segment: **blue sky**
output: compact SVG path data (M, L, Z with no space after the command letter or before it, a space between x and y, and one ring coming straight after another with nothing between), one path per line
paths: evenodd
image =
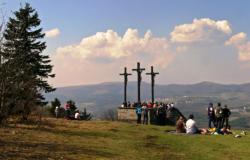
M243 31L250 34L250 29L248 19L250 19L250 13L249 9L250 5L250 1L246 0L237 1L219 0L221 1L213 0L209 1L191 0L186 1L184 0L172 0L167 1L163 0L85 0L76 0L72 1L68 0L13 0L9 1L5 0L0 0L6 4L2 7L10 16L12 11L17 10L22 3L29 2L39 13L43 27L46 30L51 28L58 27L63 32L61 42L64 43L69 43L79 41L84 36L88 36L100 31L105 31L108 29L114 29L119 33L124 33L127 28L137 28L143 33L149 29L156 35L161 36L168 36L169 33L176 25L189 22L196 18L208 17L212 19L225 19L232 23L236 31Z
M106 33L107 30L112 30L122 38L125 32L130 28L137 30L140 38L143 38L145 33L150 30L155 38L165 38L166 41L171 41L171 32L173 32L176 26L184 24L192 24L194 19L209 18L209 23L226 20L230 26L231 32L227 33L223 29L223 42L220 38L219 46L205 41L201 44L194 43L172 42L165 42L169 47L169 52L176 52L180 48L187 48L180 54L174 56L175 58L166 59L166 63L171 63L167 66L158 68L162 73L159 79L159 83L193 83L206 80L224 83L242 83L250 81L250 76L246 77L248 65L248 58L241 58L241 61L237 61L238 53L248 51L247 39L244 44L237 45L232 43L232 47L225 46L224 42L230 39L235 34L242 32L247 35L250 35L250 13L249 9L250 5L250 1L245 0L237 1L220 0L220 1L213 0L209 1L195 0L174 0L170 1L150 0L76 0L72 1L68 0L13 0L9 1L5 0L1 0L1 3L5 3L1 7L3 11L7 13L7 16L11 16L13 11L17 10L21 4L28 2L37 10L42 21L42 26L45 32L56 27L60 32L57 37L50 38L46 38L48 49L44 52L51 55L60 55L58 48L64 48L74 45L72 51L78 46L83 39L94 35L98 32L102 32ZM112 57L113 53L109 53L99 56L98 52L103 50L97 50L92 48L91 53L83 56L82 64L98 68L95 70L84 70L83 72L90 72L89 76L93 78L85 81L85 77L74 76L73 70L69 70L72 79L63 77L60 72L63 68L55 70L56 75L58 71L59 78L52 82L57 86L83 84L96 83L106 81L119 81L119 77L115 76L119 70L113 70L114 77L110 71L107 78L101 79L96 75L101 75L102 70L97 67L104 67L97 62L105 62L111 68L121 62L127 56ZM145 57L151 58L151 54L140 56L141 52L151 52L144 48L136 50L136 58L134 57L135 62L139 60L146 63L145 66L150 65L148 60L144 60ZM216 64L219 64L222 60L225 61L226 66L220 68L218 73L212 65L204 68L204 63L200 63L209 59ZM188 70L184 73L178 76L176 73L183 71L182 66ZM130 66L129 62L115 67L120 69L125 65ZM208 53L211 51L221 53L214 55ZM55 64L65 63L61 58L59 62L55 62ZM211 37L217 41L218 37L208 36L211 40ZM238 78L231 78L232 74L236 74ZM81 73L81 67L75 74L76 75ZM98 58L91 56L91 54L98 54ZM229 67L233 72L224 71ZM86 47L87 43L82 46L83 51ZM204 54L193 54L197 52L204 52ZM74 59L67 58L73 63ZM206 24L203 29L210 26ZM212 28L209 32L215 32ZM164 54L158 53L158 57ZM202 68L205 70L200 70L196 68ZM185 64L186 60L190 63ZM212 75L207 77L203 75ZM112 60L112 64L108 63ZM67 61L67 65L71 66ZM64 55L66 50L63 50ZM214 71L217 74L213 75ZM160 47L165 45L163 43Z

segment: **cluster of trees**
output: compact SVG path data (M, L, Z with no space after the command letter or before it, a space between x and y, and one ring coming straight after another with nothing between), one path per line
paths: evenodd
M20 7L18 11L14 12L13 16L9 18L6 24L2 23L0 30L1 34L0 51L0 123L2 123L12 114L20 114L24 120L27 120L28 116L35 107L41 106L46 104L44 96L41 94L48 92L56 90L47 82L48 78L52 78L56 75L51 74L53 66L50 63L51 61L48 55L41 54L46 48L46 44L43 40L45 35L42 31L42 27L39 27L41 22L36 11L27 3L25 5Z

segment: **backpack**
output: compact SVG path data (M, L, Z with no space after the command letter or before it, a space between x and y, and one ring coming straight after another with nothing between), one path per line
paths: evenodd
M217 107L215 110L215 115L217 118L221 118L223 115L223 109L221 107Z

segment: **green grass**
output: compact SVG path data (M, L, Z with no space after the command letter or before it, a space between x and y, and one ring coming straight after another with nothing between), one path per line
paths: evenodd
M27 159L56 160L61 159L70 160L87 159L91 160L95 159L106 160L104 159L125 160L163 159L170 160L184 159L201 160L211 159L214 160L223 160L230 159L234 160L241 159L249 159L250 155L250 151L248 147L250 143L250 136L246 135L241 138L235 138L231 135L224 136L218 135L180 135L170 134L165 131L173 129L172 127L162 126L138 126L134 124L119 122L93 121L70 121L62 119L45 119L43 125L39 128L35 125L26 125L18 124L15 126L10 124L9 127L0 128L0 159Z

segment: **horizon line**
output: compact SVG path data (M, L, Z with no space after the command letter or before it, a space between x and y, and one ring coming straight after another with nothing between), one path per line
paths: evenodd
M157 85L159 86L164 85L193 85L205 83L215 84L222 85L239 85L250 84L250 82L234 83L222 83L218 82L206 81L199 81L201 82L187 83L160 83L154 85L158 86ZM74 87L87 86L91 86L104 84L115 83L123 83L123 81L111 81L107 82L103 82L90 84L78 84L74 85L62 86L54 87L57 88L63 88ZM142 83L145 83L150 84L150 82L142 81ZM127 83L133 83L138 81L130 81Z

